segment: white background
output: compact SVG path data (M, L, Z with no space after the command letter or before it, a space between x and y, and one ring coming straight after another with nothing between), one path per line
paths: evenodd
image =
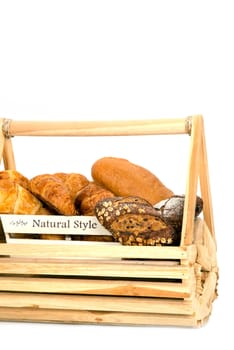
M0 323L0 343L2 349L74 349L78 348L113 349L139 349L146 348L181 349L201 349L224 346L227 350L233 348L232 320L233 314L233 300L232 285L233 273L233 226L232 222L233 184L233 129L231 123L234 113L233 93L234 71L233 35L234 27L232 1L166 1L121 1L58 1L24 1L0 0L0 117L22 120L91 120L177 118L200 113L204 115L206 132L211 184L220 269L219 298L215 301L212 315L207 325L199 329L164 327L127 327L41 324ZM92 162L100 156L109 155L125 156L151 169L169 186L179 193L184 192L184 179L182 174L185 166L181 150L182 143L167 138L161 144L157 141L141 143L134 139L126 145L125 140L104 142L90 139L80 140L78 144L61 142L44 140L30 141L30 145L23 139L16 141L16 159L19 170L29 177L40 172L61 171L79 171L88 174ZM33 154L28 153L31 146Z

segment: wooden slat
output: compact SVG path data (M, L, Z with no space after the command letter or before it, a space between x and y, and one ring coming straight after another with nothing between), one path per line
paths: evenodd
M68 257L70 258L75 257L106 258L127 258L150 259L187 259L187 247L181 247L137 246L131 246L133 247L118 245L94 245L80 245L75 242L67 242L65 240L63 245L52 244L48 242L47 244L42 244L35 242L35 244L13 244L6 243L0 244L0 255L13 255L17 257L23 256L32 257L38 257L49 258L53 257L60 258Z
M197 189L198 177L199 172L200 168L201 142L202 124L202 116L198 115L198 116L193 117L192 123L191 136L189 157L188 164L188 168L186 184L185 197L184 209L183 218L183 222L181 236L181 245L188 245L192 243L193 239L194 220Z
M4 146L3 155L4 165L5 169L16 169L16 164L13 149L11 138L5 138L5 142Z
M200 165L200 181L201 195L203 199L203 213L204 219L213 237L215 238L215 233L214 220L213 213L212 200L210 182L209 171L208 162L208 158L206 144L204 125L204 121L203 120L202 127L202 137Z
M60 309L101 311L134 312L160 313L171 314L178 314L189 315L193 314L192 304L192 300L184 300L170 299L152 298L113 296L90 296L74 295L30 293L14 293L0 292L0 307L15 307L24 308L31 307L35 309L41 308L44 309Z
M4 119L0 118L0 164L1 162L3 157L3 153L5 141L5 138L2 130L3 120Z
M188 266L158 265L152 262L130 261L119 261L97 260L99 261L91 260L82 260L78 261L68 260L40 259L40 264L37 259L28 259L4 258L0 260L0 270L2 274L33 274L69 276L69 275L80 276L124 277L155 278L170 278L183 279L188 277L190 269Z
M156 297L173 298L189 298L191 291L191 287L187 281L183 283L153 282L134 280L136 281L128 280L100 280L59 278L39 277L18 277L0 276L0 291L28 292L51 293L81 294L108 295L120 295Z
M90 311L82 310L63 310L24 308L0 307L0 320L5 321L13 321L41 322L66 323L99 324L122 325L131 325L174 326L197 327L201 323L196 320L195 315L160 314L155 313L119 312Z
M188 131L186 119L182 118L164 119L142 120L124 120L102 121L34 121L20 121L12 120L8 131L6 132L11 136L99 136L142 135L165 134L183 134L188 133Z

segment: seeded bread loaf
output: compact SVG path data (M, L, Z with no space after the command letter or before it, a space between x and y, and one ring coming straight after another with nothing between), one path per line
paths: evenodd
M148 170L125 159L110 157L105 157L96 161L91 168L91 173L94 181L98 183L118 196L126 197L127 196L138 196L147 200L153 205L164 199L166 199L172 196L173 192L169 189L152 173Z
M162 220L157 211L149 202L141 198L131 196L127 198L121 198L117 197L107 198L98 202L95 208L96 217L103 226L112 233L113 237L123 245L172 245L178 241L173 228Z

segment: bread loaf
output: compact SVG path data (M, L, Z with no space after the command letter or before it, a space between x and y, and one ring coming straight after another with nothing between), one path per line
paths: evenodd
M94 242L114 242L115 240L113 236L111 235L83 235L81 239L79 239L83 241Z
M138 196L148 200L151 204L155 204L160 201L168 198L172 196L173 192L169 189L153 174L148 170L125 159L110 157L105 157L96 161L91 168L91 173L94 181L98 183L113 193L117 196Z
M77 213L74 202L72 198L68 189L61 179L53 175L49 174L43 174L36 176L30 180L30 188L32 193L50 208L59 214L64 215L76 215Z
M96 217L103 226L112 233L113 237L123 245L170 245L175 244L176 240L174 229L162 220L157 211L149 202L143 199L135 197L123 198L118 198L114 197L99 201L95 208Z
M166 223L170 224L177 232L181 232L183 220L184 207L185 197L184 195L173 195L173 196L154 205L155 208ZM198 196L196 196L196 201L194 217L195 219L202 212L203 208L203 199Z
M47 240L65 240L65 236L64 235L52 234L40 234L40 239Z

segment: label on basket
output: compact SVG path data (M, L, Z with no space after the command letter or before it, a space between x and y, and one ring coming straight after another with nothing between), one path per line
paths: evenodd
M67 216L51 215L47 216L41 215L19 215L1 214L1 220L4 232L7 233L12 233L51 234L66 234L70 235L75 234L79 234L110 235L110 232L105 229L98 221L95 216Z

